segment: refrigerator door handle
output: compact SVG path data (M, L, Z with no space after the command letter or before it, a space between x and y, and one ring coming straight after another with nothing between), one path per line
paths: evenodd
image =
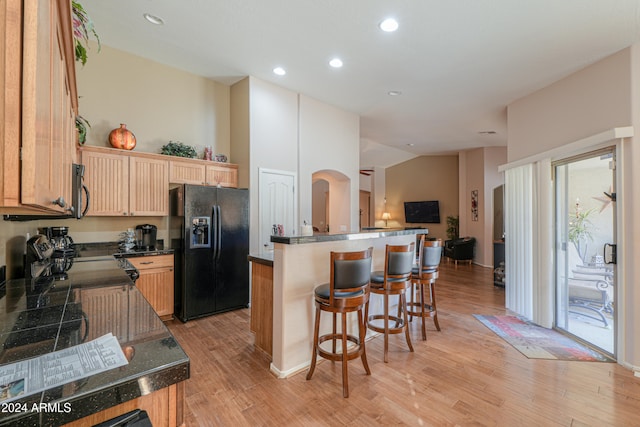
M211 227L214 234L211 239L212 241L212 246L213 250L212 257L213 262L215 263L217 256L218 247L217 246L217 220L217 212L216 205L212 205L212 216Z
M217 262L220 258L221 251L222 249L221 244L222 246L221 229L221 213L220 206L216 204L217 216L216 230L217 236L216 235L217 240L217 247L216 260Z

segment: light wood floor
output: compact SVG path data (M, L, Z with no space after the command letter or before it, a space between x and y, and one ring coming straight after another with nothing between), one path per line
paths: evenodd
M350 398L342 398L340 363L320 362L311 381L305 381L306 371L287 379L277 379L269 373L269 360L252 346L253 337L249 330L249 310L240 310L182 324L178 321L170 322L170 328L191 359L191 376L186 385L187 426L253 426L386 425L431 426L640 426L640 378L635 378L630 371L615 363L529 360L473 318L471 314L504 314L504 290L492 285L491 270L476 266L454 266L443 263L437 286L441 333L429 324L427 342L421 341L418 321L412 323L413 354L408 351L402 335L390 336L389 364L382 363L382 337L377 337L367 343L367 353L372 375L367 377L359 359L349 363Z

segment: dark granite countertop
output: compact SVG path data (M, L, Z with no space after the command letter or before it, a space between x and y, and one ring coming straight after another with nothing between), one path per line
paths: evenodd
M76 251L76 255L81 258L87 257L104 256L112 255L118 257L127 258L134 257L163 255L174 254L174 249L166 249L160 240L158 245L154 250L138 249L124 250L120 248L118 242L106 242L84 243L75 243L74 247Z
M19 411L15 413L0 412L0 425L23 426L58 426L190 378L189 377L189 359L170 332L113 257L98 256L77 258L62 281L53 277L34 280L20 279L8 281L0 296L0 365L23 361L92 340L109 333L114 334L122 348L134 353L128 365L91 376L87 378L51 388L15 400L15 407L32 408L34 404L68 405L69 411Z
M280 236L272 235L270 241L275 243L290 244L299 244L325 242L347 240L354 240L404 235L417 234L428 234L428 228L408 228L404 229L380 228L366 229L360 232L350 233L315 233L311 236Z

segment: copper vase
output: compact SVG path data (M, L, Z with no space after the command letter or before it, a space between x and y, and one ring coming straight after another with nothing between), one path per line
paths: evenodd
M120 127L115 129L110 132L109 137L109 141L112 147L127 150L131 150L135 147L136 143L136 137L131 131L126 128L126 124L120 124Z

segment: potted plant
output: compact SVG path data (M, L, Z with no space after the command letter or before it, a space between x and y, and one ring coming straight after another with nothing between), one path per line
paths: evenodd
M197 153L194 147L190 146L178 141L177 142L171 141L167 144L161 148L161 154L189 158L197 158Z
M87 48L90 35L94 36L98 44L98 53L100 50L100 40L98 35L95 30L93 23L91 19L80 3L72 0L72 10L73 16L72 20L74 41L75 41L75 59L80 62L84 66L87 60Z
M447 221L447 228L446 233L449 241L450 240L454 240L458 239L459 235L459 217L457 216L447 216L446 223Z
M576 208L574 213L570 214L568 230L568 239L574 246L583 264L586 265L586 259L588 244L588 242L593 240L592 233L594 229L594 226L589 217L595 212L595 209L582 210L579 201L576 204Z
M87 129L91 127L90 123L83 117L81 115L77 115L75 121L76 126L78 133L78 142L80 145L84 145L86 141Z

